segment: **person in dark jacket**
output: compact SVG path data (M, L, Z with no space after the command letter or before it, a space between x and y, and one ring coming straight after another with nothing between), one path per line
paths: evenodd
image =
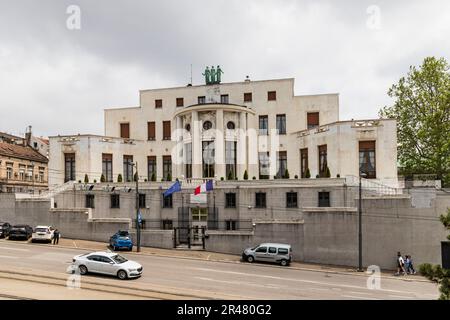
M54 232L53 240L53 244L58 244L59 242L60 234L58 229L57 228Z

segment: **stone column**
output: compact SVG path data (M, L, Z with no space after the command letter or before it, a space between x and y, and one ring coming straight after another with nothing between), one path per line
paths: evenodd
M254 176L259 179L258 154L258 125L257 116L248 112L247 117L247 135L248 163L248 167L249 179L252 179L253 175Z
M173 179L178 178L180 178L182 174L183 162L182 152L183 148L182 125L182 120L180 116L176 116L175 121L175 133L174 135L176 144L174 150L174 152L172 152L173 164Z
M222 177L226 178L225 169L225 148L224 143L225 135L223 121L224 123L224 114L223 110L216 110L216 122L215 141L214 146L215 144L215 173L218 179Z
M239 129L237 149L237 175L239 180L242 180L244 175L245 170L247 170L247 140L246 135L247 125L246 112L240 112L239 116ZM251 179L250 175L248 179Z
M202 150L201 131L200 124L197 111L192 111L191 129L192 151L192 178L202 178Z

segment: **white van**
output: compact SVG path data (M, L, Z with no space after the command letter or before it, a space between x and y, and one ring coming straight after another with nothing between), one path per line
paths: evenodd
M287 244L271 243L263 243L259 245L252 248L248 248L244 250L242 256L243 260L251 263L255 261L268 262L273 262L278 263L283 266L288 266L292 260L292 252L291 245Z
M51 243L53 239L55 229L53 227L49 226L35 226L37 227L33 230L32 237L32 242L43 241Z

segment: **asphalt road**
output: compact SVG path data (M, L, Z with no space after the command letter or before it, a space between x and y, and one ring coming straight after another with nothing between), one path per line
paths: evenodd
M334 274L323 271L308 271L292 269L284 267L243 263L239 264L185 259L180 258L149 256L124 253L122 255L131 260L137 261L143 265L144 269L143 276L138 279L123 281L113 278L95 275L83 276L82 279L93 279L111 284L151 289L176 291L181 294L197 294L208 298L231 299L356 299L378 300L383 299L436 299L439 294L436 284L428 282L381 278L380 289L372 290L367 288L368 275L356 275ZM45 275L49 273L55 273L67 276L66 270L70 263L73 256L87 251L82 250L56 247L0 239L0 268L4 270L16 271L23 270L34 274ZM67 290L64 297L70 299L74 290Z

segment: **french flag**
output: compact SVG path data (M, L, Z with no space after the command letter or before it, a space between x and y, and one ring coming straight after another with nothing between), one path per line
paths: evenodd
M200 185L201 186L196 187L194 193L196 195L205 192L213 190L213 180L208 180L207 182Z

